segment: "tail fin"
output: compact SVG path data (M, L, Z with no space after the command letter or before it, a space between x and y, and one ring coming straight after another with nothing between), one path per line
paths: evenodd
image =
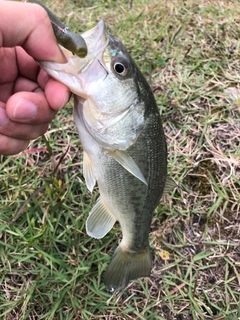
M127 286L130 280L136 279L140 277L149 276L151 271L151 265L150 248L149 246L143 250L135 252L131 252L123 250L120 245L116 250L114 254L111 262L106 271L105 276L105 285L107 290L111 292L117 291L122 289Z

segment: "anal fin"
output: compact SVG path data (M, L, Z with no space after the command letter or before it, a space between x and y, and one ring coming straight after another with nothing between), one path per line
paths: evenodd
M111 230L117 219L115 217L106 206L102 201L100 197L97 202L91 211L89 216L86 222L86 228L88 235L94 238L99 239L103 237Z

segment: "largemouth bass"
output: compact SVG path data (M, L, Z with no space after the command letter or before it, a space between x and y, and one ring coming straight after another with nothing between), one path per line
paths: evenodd
M150 275L151 267L150 247L148 240L153 213L164 192L164 188L169 190L174 184L167 182L167 154L166 143L158 108L149 85L121 42L107 31L102 20L94 28L82 34L88 49L88 54L84 59L67 52L68 61L65 65L48 62L40 62L41 66L51 76L68 86L74 94L74 118L84 150L83 159L83 172L87 186L91 193L97 181L100 193L100 197L91 211L86 223L87 234L95 238L102 238L111 230L118 219L122 230L122 240L115 252L105 274L105 283L107 290L112 292L124 288L131 280L141 277Z

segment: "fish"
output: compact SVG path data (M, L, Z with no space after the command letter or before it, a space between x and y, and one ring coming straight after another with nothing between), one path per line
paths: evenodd
M97 239L103 238L113 227L118 220L122 231L122 239L114 253L110 263L105 272L104 282L107 290L113 292L124 289L131 280L150 275L152 267L149 235L153 214L163 195L173 189L175 185L167 173L167 146L159 111L152 91L148 83L138 67L124 46L118 39L108 32L105 24L101 19L96 26L81 35L87 45L88 52L86 57L80 58L63 49L68 61L62 65L48 61L39 61L40 65L49 75L68 86L74 96L74 119L83 148L83 173L88 189L91 193L97 182L100 196L96 203L91 210L86 222L86 230L88 235Z

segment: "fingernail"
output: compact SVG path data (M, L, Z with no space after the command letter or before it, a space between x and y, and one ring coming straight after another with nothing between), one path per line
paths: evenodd
M2 127L7 124L7 123L9 120L8 116L7 115L6 110L4 108L0 107L0 127Z
M37 106L29 100L23 98L19 100L14 109L13 114L14 119L19 120L30 120L34 118L36 116L37 112Z

